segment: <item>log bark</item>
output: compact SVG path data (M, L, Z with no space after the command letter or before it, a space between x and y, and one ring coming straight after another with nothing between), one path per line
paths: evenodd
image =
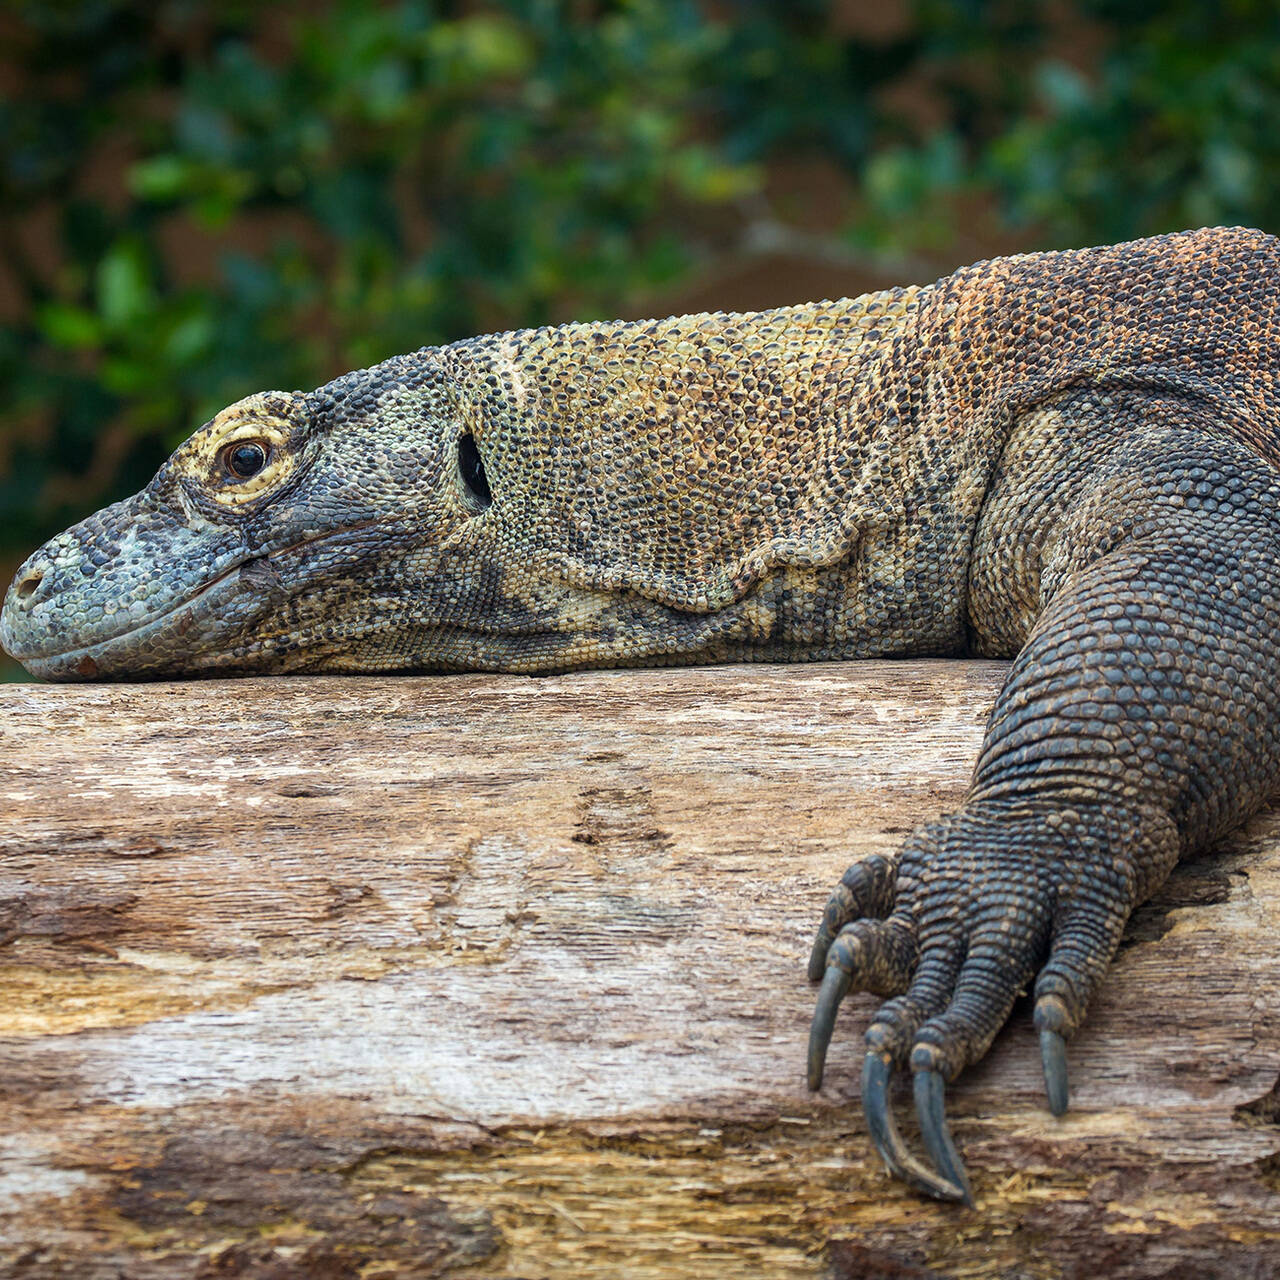
M802 975L813 928L831 886L852 857L894 848L911 825L959 803L1004 665L920 662L592 673L541 679L478 677L213 681L143 686L0 686L0 1272L17 1277L571 1277L1276 1276L1280 1267L1280 820L1264 814L1213 854L1182 867L1136 919L1086 1026L1070 1046L1073 1111L1057 1121L1043 1107L1036 1043L1024 1001L987 1059L953 1086L949 1111L974 1180L978 1211L925 1202L884 1174L865 1135L857 1103L860 1032L874 1001L858 996L843 1010L823 1092L806 1093L802 1065L813 996Z

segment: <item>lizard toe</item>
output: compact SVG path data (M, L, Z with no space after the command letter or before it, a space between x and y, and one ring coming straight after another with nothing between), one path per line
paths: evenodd
M808 1084L814 1090L820 1088L827 1051L832 1037L839 1004L851 989L867 990L882 995L898 994L906 990L916 963L916 945L914 934L902 919L892 918L888 920L859 920L845 926L826 954L824 974L811 1026L808 1057Z
M1066 1040L1082 1022L1090 999L1102 980L1122 934L1127 913L1108 902L1080 903L1056 929L1047 962L1040 971L1035 985L1035 1025L1039 1034L1045 1088L1050 1111L1055 1115L1065 1114L1069 1100L1066 1052Z
M984 1056L1011 1011L1015 1000L1030 979L1046 947L1050 926L1049 896L1020 891L990 896L983 908L945 1007L921 1025L914 1038L911 1061L913 1071L937 1071L948 1081Z
M847 924L869 917L883 917L892 907L896 875L896 861L878 853L852 864L846 871L828 901L812 949L808 966L808 977L811 982L822 981L830 947Z

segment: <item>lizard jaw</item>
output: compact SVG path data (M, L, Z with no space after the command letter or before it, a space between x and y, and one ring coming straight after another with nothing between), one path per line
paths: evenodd
M174 674L200 674L190 663L193 652L208 656L201 669L208 671L235 666L239 657L226 637L246 634L299 588L296 582L287 583L276 564L296 560L331 539L367 529L375 522L366 521L291 541L253 556L239 550L208 579L175 603L140 618L126 613L119 615L122 626L85 644L63 648L57 642L62 629L49 611L37 612L43 594L39 588L24 590L24 585L40 578L40 552L20 570L0 612L0 645L37 677L55 681L143 678ZM218 638L219 643L201 644L203 637Z
M242 624L248 625L270 605L270 595L260 597L257 609L243 607L252 603L244 576L254 577L257 566L270 566L265 556L239 561L202 586L192 595L159 614L87 645L59 650L40 645L53 634L36 626L24 626L25 619L17 618L12 590L0 618L0 642L8 653L22 663L32 675L52 681L71 681L162 674L170 655L175 656L203 629L214 625L225 626L229 612L243 614Z

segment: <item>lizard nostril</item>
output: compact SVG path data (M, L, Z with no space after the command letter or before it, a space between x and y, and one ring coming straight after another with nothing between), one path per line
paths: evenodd
M41 585L44 577L43 571L37 570L26 575L21 581L16 584L15 593L18 600L22 602L28 601L36 592Z

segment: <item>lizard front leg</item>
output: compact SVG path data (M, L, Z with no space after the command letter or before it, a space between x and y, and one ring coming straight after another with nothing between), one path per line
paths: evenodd
M862 1101L872 1137L890 1169L931 1195L973 1203L967 1177L946 1126L943 1085L985 1054L1020 991L1035 977L1035 1012L1050 1108L1060 1114L1067 1106L1065 1039L1075 1030L1110 961L1131 911L1157 888L1179 857L1203 846L1257 809L1280 781L1280 519L1280 475L1240 445L1197 432L1164 430L1145 434L1117 450L1067 511L1046 550L1041 612L994 708L970 791L960 812L917 829L888 871L851 870L826 911L810 969L823 980L810 1045L810 1085L818 1088L837 1005L856 987L893 996L876 1013L867 1032ZM916 1108L933 1169L910 1155L895 1128L886 1098L891 1072L908 1066L914 1075Z

